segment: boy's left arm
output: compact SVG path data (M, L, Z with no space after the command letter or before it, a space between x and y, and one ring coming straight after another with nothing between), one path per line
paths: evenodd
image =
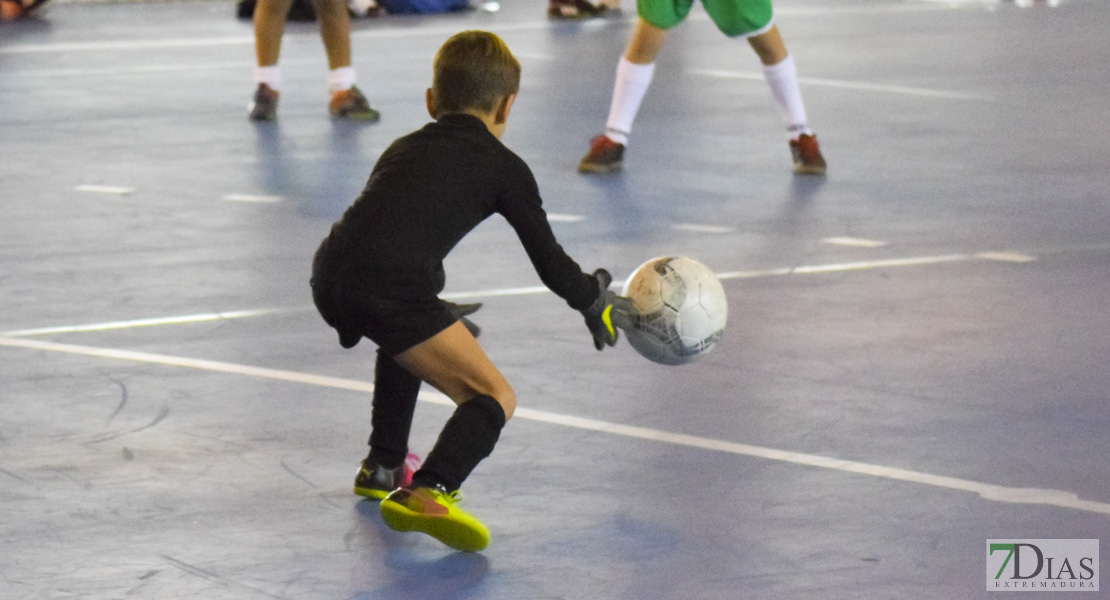
M620 296L608 289L612 281L612 275L605 269L597 269L592 275L596 279L598 290L597 299L588 307L581 311L594 341L595 348L600 351L606 346L614 346L619 338L618 328L627 329L634 326L639 314L633 302L628 298Z

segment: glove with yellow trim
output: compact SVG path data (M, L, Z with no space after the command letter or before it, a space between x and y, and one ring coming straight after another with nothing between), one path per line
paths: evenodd
M608 289L612 281L612 275L604 269L598 269L593 274L599 289L598 297L591 306L581 311L594 342L595 348L600 351L606 346L614 346L619 338L618 328L627 328L632 326L635 322L637 311L631 300L616 294Z

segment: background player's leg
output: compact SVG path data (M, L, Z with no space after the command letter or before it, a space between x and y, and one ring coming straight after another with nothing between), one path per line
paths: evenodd
M276 110L281 84L281 73L278 64L286 18L293 0L258 0L254 10L253 19L257 65L254 72L254 78L257 86L250 109L249 119L256 121L273 121L276 117Z
M776 26L772 26L769 30L761 34L749 37L748 41L751 46L758 56L762 64L766 66L774 65L787 58L788 52L781 34Z
M350 37L351 23L346 1L341 0L315 0L314 4L317 14L321 35L325 48L329 65L329 69L333 70L343 67L350 67L352 63L351 58L351 46Z
M631 131L632 125L654 75L654 61L666 38L666 30L651 25L640 18L633 35L618 65L611 105L606 127L606 135L615 142L627 144L627 136Z
M654 60L666 40L666 30L651 25L640 18L625 51L618 63L610 109L604 134L594 139L590 151L579 163L579 172L604 173L616 171L622 167L624 147L627 143L632 126L654 74Z
M763 72L776 102L779 106L786 121L790 147L796 172L804 174L825 174L826 164L818 145L816 137L808 125L806 112L799 83L796 66L792 57L788 52L777 26L773 26L767 32L748 38L749 43L758 56L763 65Z
M361 121L374 122L380 120L380 114L370 106L369 102L356 85L356 74L352 65L351 36L351 23L347 2L343 0L314 0L321 35L329 62L328 88L331 95L329 106L329 112L336 117Z
M281 43L286 21L286 16L292 4L292 0L258 0L253 17L257 63L259 67L275 66L278 62L281 48Z
M799 135L813 133L807 129L806 114L798 80L796 67L792 57L790 57L777 27L773 27L765 33L749 38L749 43L758 56L763 66L764 74L776 102L782 111L792 138L796 139Z
M651 25L642 19L638 19L636 28L626 48L624 56L628 61L637 64L647 64L652 63L663 46L666 40L667 30Z

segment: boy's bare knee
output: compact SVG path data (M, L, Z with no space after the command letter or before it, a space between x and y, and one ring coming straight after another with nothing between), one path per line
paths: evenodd
M478 396L488 396L494 399L501 407L505 414L506 422L510 419L515 411L516 403L516 396L514 390L510 387L508 385L491 387L484 390L475 388L472 388L457 394L448 394L458 406Z
M515 411L516 405L516 398L515 391L510 387L506 387L491 396L500 404L505 414L506 422L510 419Z

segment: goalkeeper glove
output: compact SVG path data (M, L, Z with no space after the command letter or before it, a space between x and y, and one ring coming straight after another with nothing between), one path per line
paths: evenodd
M584 317L586 325L592 335L595 347L599 352L606 346L614 346L619 338L618 328L627 329L635 324L638 313L634 305L630 299L618 295L608 289L613 277L604 269L598 269L593 274L599 289L599 295L591 306L581 311Z

